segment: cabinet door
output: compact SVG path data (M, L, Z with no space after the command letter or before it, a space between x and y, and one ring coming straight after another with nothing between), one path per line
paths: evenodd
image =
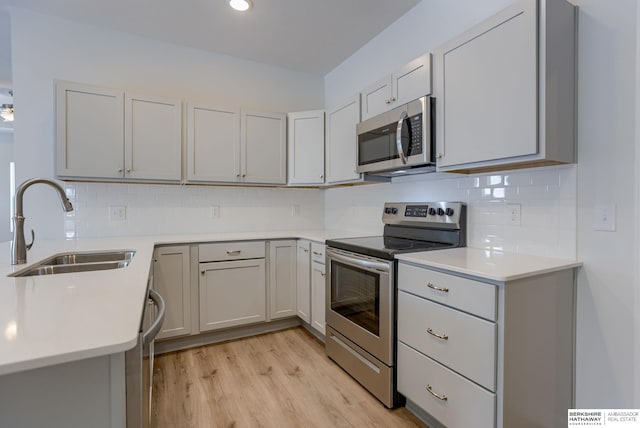
M312 111L289 113L288 122L288 179L288 184L324 184L324 177L325 162L324 155L325 151L324 144L324 110L319 110Z
M134 95L126 93L125 98L125 178L136 179L150 179L179 181L181 177L182 158L181 153L181 133L182 111L180 100Z
M286 114L243 111L242 116L241 135L242 181L252 183L286 184Z
M344 103L332 109L327 112L326 129L326 179L327 183L331 183L355 181L359 181L361 177L356 171L357 157L357 139L356 126L360 119L360 96L359 94Z
M325 265L313 261L312 266L312 306L311 315L312 319L311 326L324 335L326 326L325 320L326 296L325 273Z
M269 318L273 320L281 318L295 316L296 312L296 240L287 240L285 241L270 241L269 246L269 282L270 304Z
M189 251L189 246L172 246L170 247L158 247L154 252L154 288L163 298L166 305L165 318L162 329L156 338L161 339L191 334L190 288Z
M310 242L305 240L299 240L297 246L297 282L296 280L297 288L297 316L301 318L305 323L311 324L311 267Z
M436 106L438 166L449 166L535 154L538 150L537 109L538 105L537 86L537 62L536 1L528 0L516 4L477 26L438 49L435 55Z
M124 111L122 91L60 81L56 83L56 174L60 177L113 178L123 178L124 155L123 148Z
M391 99L393 108L398 105L407 103L415 99L426 95L431 94L431 54L425 54L407 64L399 70L392 74L392 78L393 94Z
M253 259L225 262L217 262L200 264L199 294L200 300L200 332L253 323L266 320L265 259Z
M374 83L363 89L361 94L362 98L362 120L368 119L376 115L384 112L390 109L392 90L392 83L391 76L387 75L382 79Z
M187 179L191 181L206 181L235 182L240 180L240 113L238 109L193 104L188 107Z

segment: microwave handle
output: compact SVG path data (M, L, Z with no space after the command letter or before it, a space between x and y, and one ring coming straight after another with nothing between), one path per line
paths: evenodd
M407 164L407 159L403 150L401 138L402 134L402 127L405 119L407 119L408 115L406 111L403 111L401 114L397 124L396 135L396 142L397 150L403 163L403 164Z

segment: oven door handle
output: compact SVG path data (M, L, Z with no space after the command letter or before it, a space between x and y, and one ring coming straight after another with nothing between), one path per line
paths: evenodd
M329 252L329 260L334 260L350 265L358 267L369 270L373 270L388 273L390 272L390 267L388 263L372 261L363 259L359 259L346 256L333 252Z

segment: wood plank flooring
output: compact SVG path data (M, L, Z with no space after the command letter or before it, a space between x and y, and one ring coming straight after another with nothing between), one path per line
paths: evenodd
M319 427L427 427L404 408L388 410L325 355L323 344L301 327L272 333L156 356L154 373L152 426L157 428L246 427Z

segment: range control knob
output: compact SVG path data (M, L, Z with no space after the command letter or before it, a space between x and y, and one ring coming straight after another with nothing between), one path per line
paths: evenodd
M428 214L433 216L434 214L435 216L436 212L435 208L430 208L429 207Z
M384 210L384 214L391 214L391 208L387 207L385 207Z
M445 212L446 216L451 216L455 213L454 212L453 208L446 208Z
M394 216L395 215L398 213L398 209L396 208L391 208L391 212Z
M437 214L441 216L445 214L445 212L442 208L438 208L437 210Z

